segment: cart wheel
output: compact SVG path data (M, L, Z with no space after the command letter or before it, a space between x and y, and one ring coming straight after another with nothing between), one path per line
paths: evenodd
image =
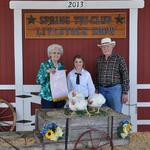
M16 123L16 113L12 105L8 102L6 100L0 99L0 132L11 131L13 131L15 127Z
M97 129L90 129L86 131L81 134L75 143L73 150L82 150L80 149L84 150L82 149L91 150L102 150L102 148L106 147L106 148L108 147L112 149L110 150L113 150L113 145L112 141L108 135L104 132Z

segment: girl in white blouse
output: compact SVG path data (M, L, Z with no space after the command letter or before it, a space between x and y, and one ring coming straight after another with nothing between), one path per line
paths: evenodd
M68 87L68 91L71 92L69 91L74 91L82 93L85 97L85 98L89 98L88 97L93 95L95 92L95 87L92 80L91 76L89 72L83 68L84 66L84 60L80 55L76 55L73 60L74 65L74 69L70 71L67 77Z

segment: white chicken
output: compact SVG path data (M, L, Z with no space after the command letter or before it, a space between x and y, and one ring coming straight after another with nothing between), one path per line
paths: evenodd
M88 102L85 98L83 94L78 92L72 91L68 94L69 104L69 108L73 111L77 111L86 110L88 113L87 109L87 106Z
M93 108L97 108L98 109L96 113L99 113L100 108L106 101L105 97L101 94L99 93L100 94L96 93L94 95L88 98L88 106Z

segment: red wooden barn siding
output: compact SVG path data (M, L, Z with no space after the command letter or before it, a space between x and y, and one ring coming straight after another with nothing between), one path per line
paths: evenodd
M13 32L13 10L10 10L9 7L9 0L0 0L0 84L14 84L15 80L14 75L14 49ZM15 91L13 90L0 90L0 98L2 98L7 100L10 102L14 102L15 100Z
M139 12L139 18L138 42L138 84L150 84L150 71L149 67L150 63L150 26L150 20L149 16L150 12L150 2L149 0L145 0L145 5L144 9L140 9ZM138 111L138 116L137 116L139 120L150 120L150 107L140 107L136 110ZM138 102L150 102L150 90L148 89L144 89L142 90L138 90ZM138 125L138 131L150 131L150 125Z

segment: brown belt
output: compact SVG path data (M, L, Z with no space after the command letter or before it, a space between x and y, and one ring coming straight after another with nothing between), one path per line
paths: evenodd
M105 88L109 87L112 87L117 85L118 84L120 84L118 83L116 84L106 85L104 85L100 84L101 87L107 87Z

